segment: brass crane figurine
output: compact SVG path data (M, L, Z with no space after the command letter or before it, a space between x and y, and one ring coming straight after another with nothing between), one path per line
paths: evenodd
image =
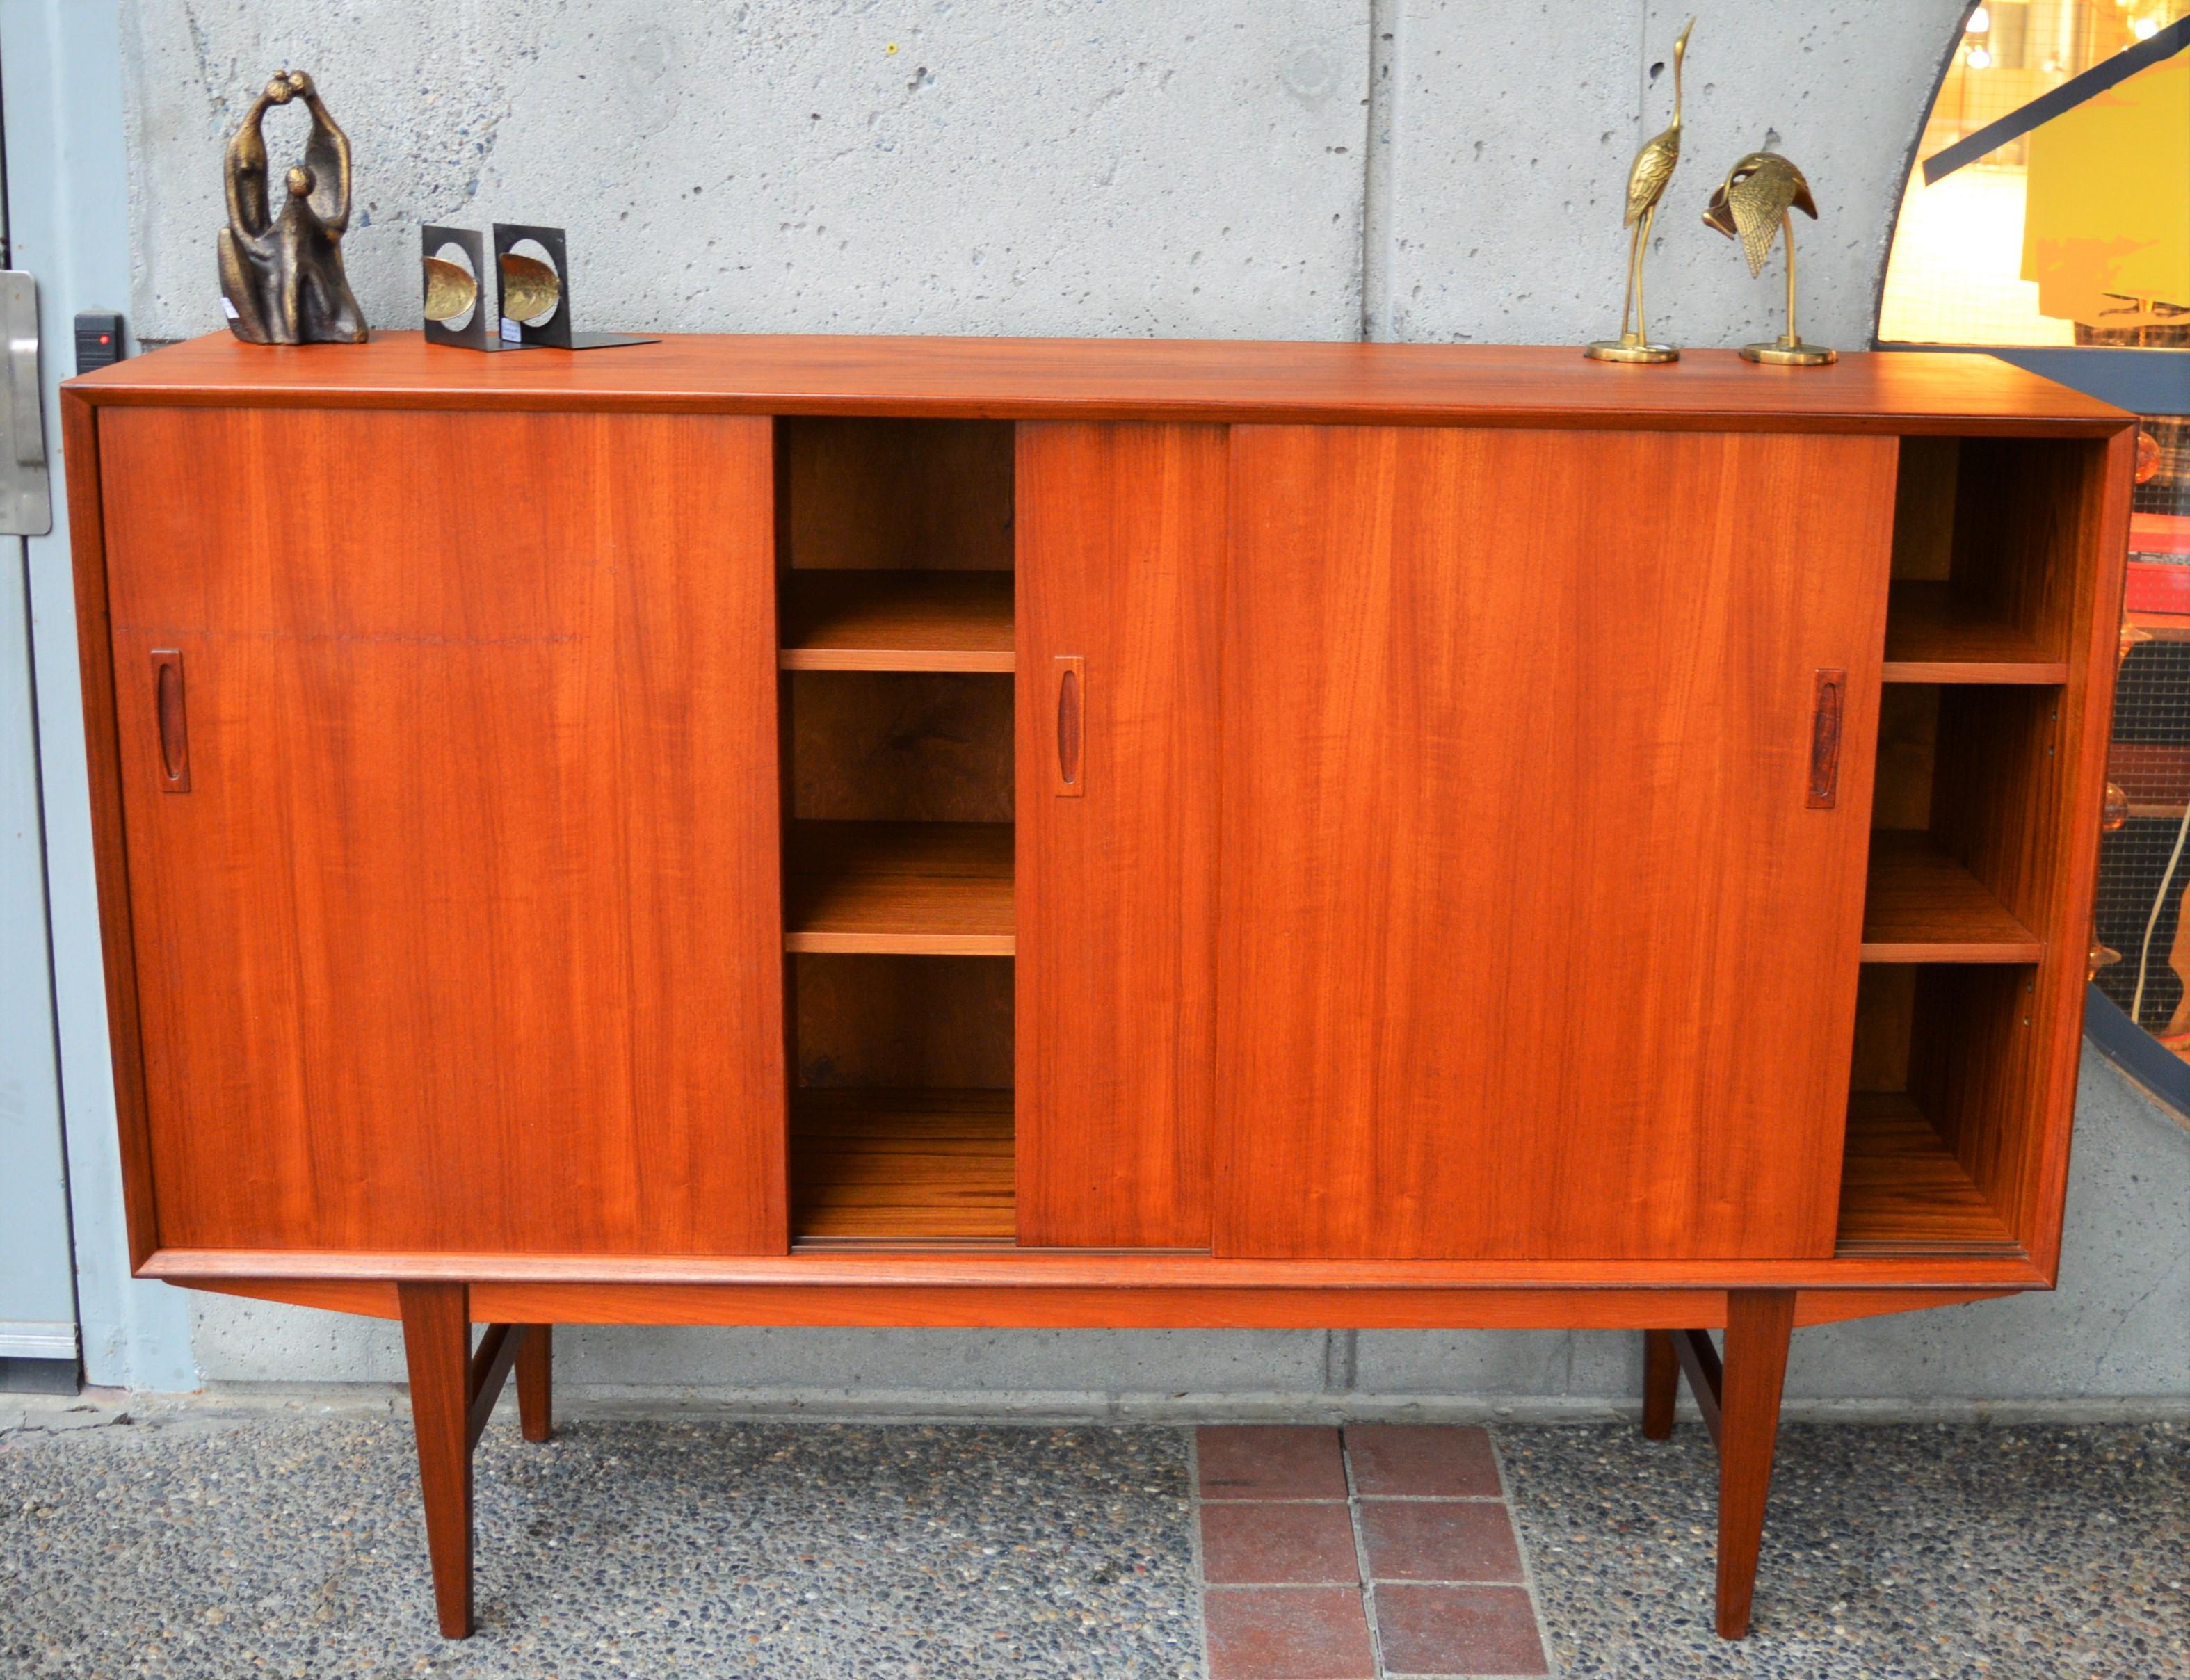
M1595 341L1586 347L1585 355L1594 359L1630 363L1664 363L1679 360L1678 348L1649 341L1645 315L1642 272L1655 215L1679 160L1682 127L1682 68L1686 48L1695 20L1692 16L1682 31L1672 50L1676 101L1671 125L1641 147L1630 168L1623 225L1630 230L1630 248L1620 338Z
M1798 208L1814 220L1818 214L1806 178L1789 159L1774 152L1759 151L1741 157L1713 194L1703 218L1706 224L1739 241L1754 277L1763 271L1775 236L1784 231L1786 282L1786 331L1779 340L1747 344L1739 352L1747 360L1779 366L1811 366L1830 365L1838 359L1833 349L1806 343L1796 331L1796 267L1790 212Z

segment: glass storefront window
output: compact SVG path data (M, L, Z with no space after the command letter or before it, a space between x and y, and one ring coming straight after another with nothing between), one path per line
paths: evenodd
M2164 1094L2190 1108L2190 0L1989 0L1968 12L1921 134L1890 255L1877 331L1881 346L1987 348L2141 413L2129 571L2092 951L2095 983L2109 1001L2180 1061L2180 1079Z

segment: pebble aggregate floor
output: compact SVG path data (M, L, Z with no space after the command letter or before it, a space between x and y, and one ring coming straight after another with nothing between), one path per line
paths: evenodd
M553 1444L530 1448L498 1416L479 1450L479 1633L460 1645L434 1637L407 1422L400 1418L184 1409L118 1422L114 1410L47 1408L0 1411L0 1676L13 1680L257 1677L709 1680L714 1676L1316 1680L1459 1673L1895 1680L2179 1680L2190 1674L2190 1430L2169 1425L2079 1427L1788 1426L1783 1432L1752 1639L1734 1646L1710 1637L1714 1466L1699 1427L1652 1447L1630 1426L1418 1430L1119 1427L565 1421Z

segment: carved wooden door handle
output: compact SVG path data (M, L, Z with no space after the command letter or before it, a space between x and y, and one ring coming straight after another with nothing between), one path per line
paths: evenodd
M1055 793L1060 797L1081 797L1084 793L1086 703L1083 656L1062 655L1052 661L1056 741Z
M151 652L158 753L158 769L162 792L186 794L190 788L183 656L179 650L156 650Z
M1807 806L1811 809L1835 808L1847 673L1845 669L1818 669L1814 682Z

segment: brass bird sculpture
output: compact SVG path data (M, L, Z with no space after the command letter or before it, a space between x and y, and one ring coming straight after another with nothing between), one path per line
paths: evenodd
M1800 169L1784 156L1761 150L1739 159L1711 197L1702 219L1714 230L1739 241L1754 277L1764 270L1775 238L1784 230L1787 329L1781 339L1745 346L1740 353L1745 360L1774 365L1816 366L1836 361L1835 350L1803 343L1796 330L1796 272L1791 211L1800 210L1815 220L1818 214L1808 183Z
M1677 347L1651 343L1647 331L1642 272L1655 215L1679 161L1682 128L1682 73L1686 48L1696 19L1691 17L1677 39L1672 51L1675 100L1671 124L1642 146L1631 164L1627 185L1623 225L1630 230L1630 247L1620 338L1595 341L1586 347L1584 354L1595 359L1640 363L1669 362L1679 359Z

